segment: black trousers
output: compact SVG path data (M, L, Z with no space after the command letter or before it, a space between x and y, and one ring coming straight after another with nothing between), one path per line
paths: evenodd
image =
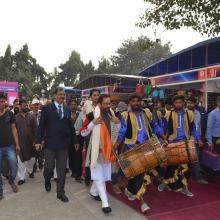
M80 148L77 152L73 146L72 145L69 149L69 167L72 172L76 174L76 177L81 177L82 175L82 154L84 142L84 138L80 135L77 135L78 143L79 141Z
M142 186L143 185L144 177L145 174L140 174L140 175L133 177L135 178L129 179L127 187L128 191L134 195L136 195Z
M85 181L89 181L87 182L91 181L91 174L90 167L85 167ZM86 150L86 154L88 149L88 148L91 135L90 137L90 135L86 137L85 136Z
M65 193L64 188L65 184L66 172L66 168L68 152L68 149L63 149L59 150L55 149L47 149L47 147L44 151L45 162L44 167L44 173L45 183L49 183L53 175L53 171L55 166L55 162L56 162L56 166L57 174L58 177L56 182L57 186L57 194L60 195Z

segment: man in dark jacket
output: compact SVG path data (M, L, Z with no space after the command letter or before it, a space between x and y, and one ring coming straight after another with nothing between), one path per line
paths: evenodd
M57 88L55 91L55 101L52 103L43 107L42 109L40 121L37 131L36 140L36 149L40 151L42 147L42 143L44 140L45 154L45 163L44 172L45 184L45 188L47 192L51 191L51 185L50 181L53 175L53 170L55 166L55 160L58 178L57 181L57 198L64 202L68 202L68 198L66 197L64 189L66 172L66 168L68 152L69 147L72 145L72 147L79 147L77 146L73 146L77 144L77 140L71 118L71 112L64 104L65 93L63 88Z

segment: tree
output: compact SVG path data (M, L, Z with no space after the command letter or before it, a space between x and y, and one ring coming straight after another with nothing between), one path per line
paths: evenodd
M20 84L20 90L21 96L28 98L32 98L33 95L36 94L40 95L43 88L46 92L47 95L48 93L48 75L44 69L38 63L37 65L36 59L31 56L29 52L28 46L26 43L21 50L17 51L13 57L13 64L14 80L19 82Z
M210 36L214 36L220 33L220 0L168 0L164 1L158 0L144 0L147 4L147 8L141 16L141 21L137 25L143 28L150 26L162 24L167 30L179 29L182 27L190 27L196 31L200 32L202 34L207 34Z
M8 46L3 57L0 57L0 80L9 81L15 81L19 82L20 86L20 93L21 97L25 97L31 99L34 93L35 94L41 94L41 90L44 89L46 92L46 96L48 93L49 76L43 68L37 63L36 59L32 57L29 51L28 46L26 43L22 48L13 55L11 53L11 48L9 44Z
M11 47L12 46L8 45L6 50L5 53L4 57L1 57L0 60L0 71L2 74L0 76L0 80L5 80L7 79L9 81L13 80L13 72L12 68L13 62L11 51Z
M80 75L83 74L83 67L84 65L82 61L79 53L75 51L73 51L70 56L68 60L63 65L62 63L59 67L61 70L59 78L61 80L60 83L64 83L65 86L74 86L77 80L79 80Z
M83 72L80 76L80 80L81 80L91 75L95 74L95 67L94 67L92 62L91 59L88 63L83 66Z
M137 74L146 67L151 64L161 59L166 57L171 54L170 51L170 44L168 43L164 45L163 46L160 40L153 41L148 38L149 37L144 36L140 36L137 40L129 39L130 40L125 40L120 48L116 51L116 55L112 56L111 59L114 69L114 73L120 74L135 75Z
M99 62L98 69L97 67L96 73L99 74L112 74L113 72L113 67L110 61L104 57L103 56Z

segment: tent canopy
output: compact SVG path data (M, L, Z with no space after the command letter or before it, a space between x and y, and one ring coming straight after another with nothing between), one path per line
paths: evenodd
M149 66L140 73L139 75L149 77L157 76L165 74L169 74L189 70L206 67L218 64L220 64L220 37L217 37L212 39L201 42L195 45L185 49L177 53L172 55L165 59L163 59Z
M128 87L135 87L137 83L141 80L146 84L149 83L148 79L147 77L131 75L110 74L109 74L94 74L96 75L92 75L79 82L75 87L77 89L85 89L97 87L106 86L111 86L115 84L120 84L121 86Z

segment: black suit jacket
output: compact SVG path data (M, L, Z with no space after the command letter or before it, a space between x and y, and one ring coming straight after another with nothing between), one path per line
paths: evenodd
M47 105L42 108L40 120L36 135L36 144L40 144L44 139L45 143L45 148L56 149L66 149L70 147L72 145L78 143L73 124L71 118L71 113L69 108L65 106L63 108L64 112L63 117L64 118L60 119L58 114L57 109L54 103Z

